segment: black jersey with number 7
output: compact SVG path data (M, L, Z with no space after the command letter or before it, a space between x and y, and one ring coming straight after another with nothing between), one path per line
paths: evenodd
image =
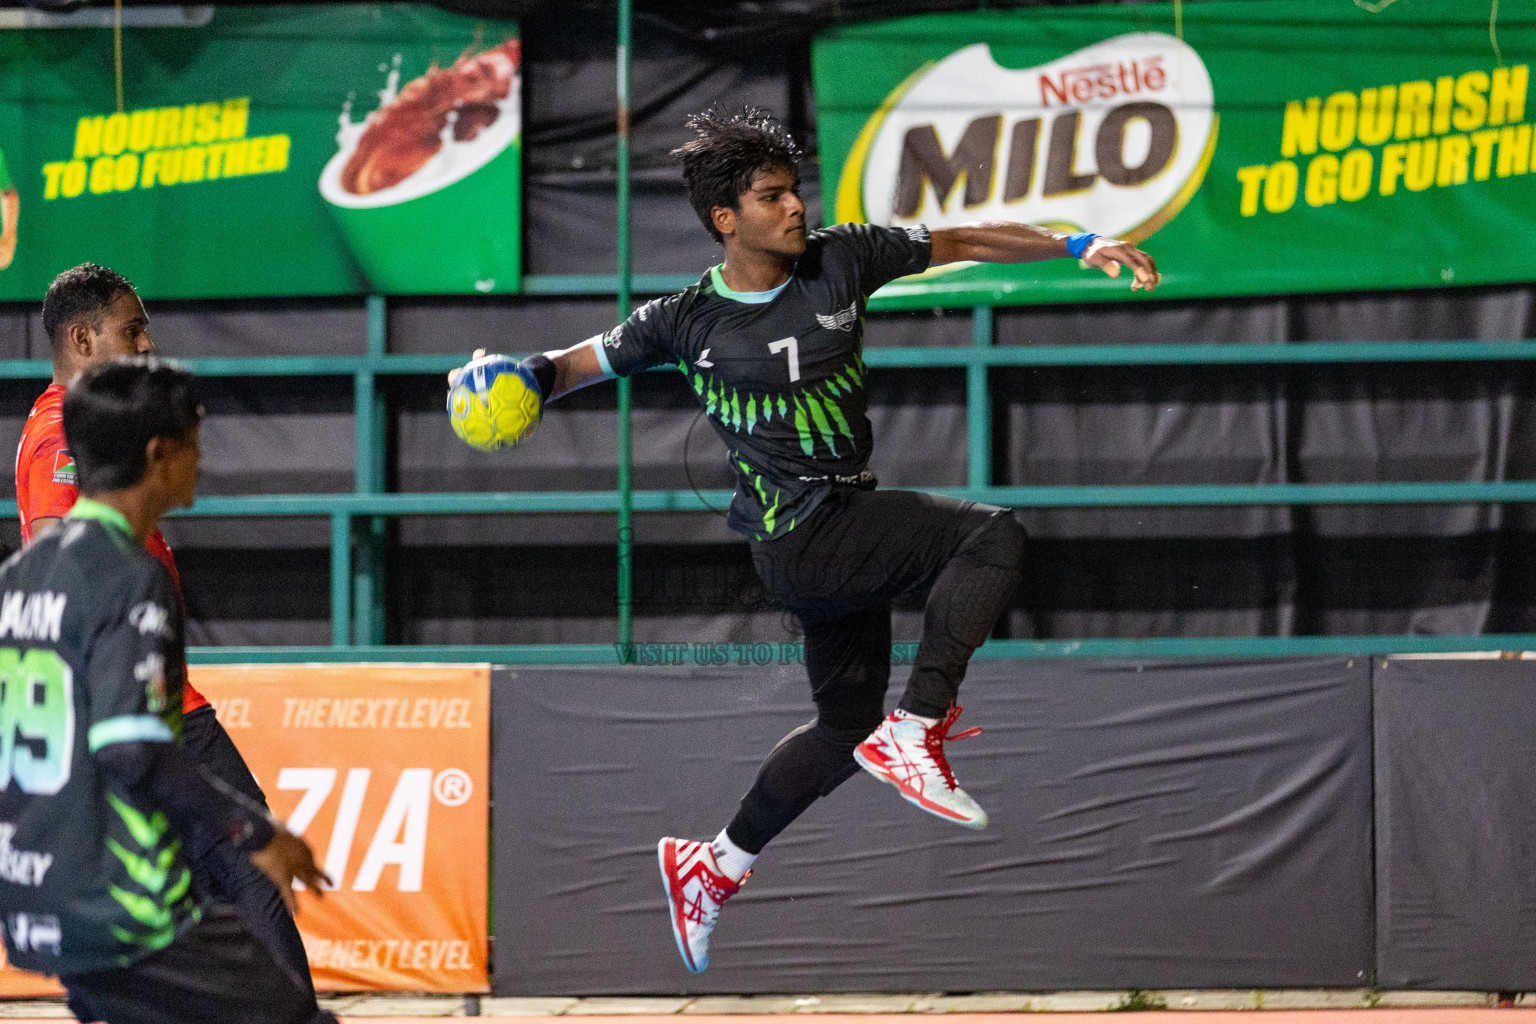
M864 482L873 443L868 419L862 351L864 313L869 294L893 279L927 270L932 249L926 227L899 229L863 224L842 224L811 233L789 280L779 289L764 293L737 293L727 287L717 266L685 291L647 303L602 338L602 354L612 372L623 377L657 365L677 364L702 404L711 423L728 448L737 485L729 516L729 525L753 540L767 540L788 532L817 506L835 481Z

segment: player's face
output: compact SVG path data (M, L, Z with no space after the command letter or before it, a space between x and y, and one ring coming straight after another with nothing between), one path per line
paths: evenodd
M791 169L775 168L757 172L750 189L739 196L736 214L734 239L737 244L753 250L793 257L803 254L806 246L806 229L805 206L799 194L799 178Z
M200 430L195 425L186 437L181 439L162 439L161 460L161 482L171 508L184 507L192 504L200 471Z
M148 331L148 317L137 295L125 291L117 296L103 317L99 329L91 331L91 351L89 364L108 361L117 357L150 354L155 350Z

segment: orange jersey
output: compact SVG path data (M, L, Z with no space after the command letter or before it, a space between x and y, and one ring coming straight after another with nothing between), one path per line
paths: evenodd
M15 471L15 482L23 542L31 542L33 521L42 518L62 518L74 504L78 496L76 468L67 447L62 420L62 405L66 388L53 382L34 403L25 425L18 450ZM160 531L157 527L146 539L146 547L168 570L180 599L181 593L179 574L172 552ZM184 691L184 713L209 704L188 682Z

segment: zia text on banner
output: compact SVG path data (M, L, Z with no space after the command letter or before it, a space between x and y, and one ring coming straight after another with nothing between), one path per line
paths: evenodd
M319 990L488 991L489 670L484 666L305 666L195 666L192 683L208 697L266 793L271 810L307 839L336 887L321 899L300 892L299 926Z
M301 892L298 922L318 990L488 992L489 669L482 665L194 666L191 681L206 695L267 796L271 812L308 840L336 888L321 899ZM55 979L6 967L0 949L0 997L22 998L63 994Z

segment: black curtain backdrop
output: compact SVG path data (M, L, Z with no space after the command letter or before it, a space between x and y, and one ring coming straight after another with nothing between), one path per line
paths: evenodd
M1536 628L1532 511L1511 507L1423 507L1029 510L1030 567L1000 635L1024 637L1514 631ZM1536 383L1523 363L994 371L994 480L1002 484L1530 479ZM877 4L784 3L697 5L714 13L696 19L679 5L642 4L635 41L635 259L638 272L698 274L719 257L688 206L668 152L684 139L683 116L713 103L764 105L786 120L810 149L816 140L806 41L828 19L868 17ZM405 519L390 529L388 639L406 643L603 641L615 638L615 522L605 516ZM606 272L614 266L612 5L510 4L486 8L525 19L526 268L533 274ZM1517 287L999 310L998 344L1536 339L1536 289ZM328 643L327 523L305 520L176 520L167 528L185 573L193 643ZM449 435L438 378L389 380L389 484L401 490L608 489L615 485L614 389L601 385L560 402L528 448L490 456L471 451ZM208 380L203 494L346 491L353 487L350 380ZM635 575L638 640L792 639L795 625L759 600L746 549L713 514L639 516ZM367 325L362 301L350 299L150 304L156 343L170 355L361 353ZM475 347L524 350L568 344L607 328L617 315L611 298L456 298L391 301L391 351L467 353ZM877 370L870 381L876 468L885 486L955 486L966 482L964 383L962 370ZM636 483L640 488L728 487L723 451L677 377L658 372L636 382ZM870 318L868 345L969 345L969 311L931 311ZM36 304L0 305L0 358L46 357ZM14 443L41 382L0 381L0 443ZM813 158L802 168L809 207L820 215L819 169ZM916 612L897 612L897 637L915 636ZM0 542L16 544L15 522L0 528ZM1223 257L1160 252L1160 260Z

